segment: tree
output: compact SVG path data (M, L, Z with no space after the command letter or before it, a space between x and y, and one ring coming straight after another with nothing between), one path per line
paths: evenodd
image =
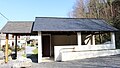
M86 2L85 4L86 0L77 0L75 5L74 6L73 11L70 13L72 13L72 17L83 18L102 18L106 20L108 20L112 18L113 17L113 13L112 4L113 0L87 0L87 4Z
M74 9L71 16L76 18L80 18L78 17L83 18L85 17L84 14L84 7L83 0L77 0L76 4L74 5Z
M120 0L115 0L112 4L113 8L112 6L113 12L113 17L111 22L115 28L116 27L118 29L119 29L118 33L117 31L116 34L116 42L117 48L120 48L120 5Z
M119 29L120 29L120 0L77 0L75 5L74 6L73 11L71 13L71 17L80 18L100 18L104 19L110 24ZM118 46L120 43L119 39L120 41L120 31L116 33L117 42Z

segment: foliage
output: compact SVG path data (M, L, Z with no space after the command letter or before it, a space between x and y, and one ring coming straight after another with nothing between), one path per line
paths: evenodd
M35 45L32 43L27 45L28 46L34 47Z
M104 19L110 23L111 24L120 29L119 25L120 27L119 21L120 23L120 0L87 0L87 3L86 0L77 0L77 1L74 6L73 10L70 14L71 17L80 18L100 18Z
M108 32L109 33L104 33L96 35L95 41L96 39L96 44L103 44L110 41L111 39L110 37L110 33ZM99 37L100 37L100 38L99 39Z
M77 0L73 8L73 11L69 13L71 14L69 15L70 17L81 18L100 18L105 19L108 23L112 25L118 29L120 29L120 0ZM120 40L120 34L119 36L120 32L120 30L117 34L116 32L117 37L116 41L119 41L117 43L119 45L120 45L120 41L118 40ZM119 44L118 43L119 42Z
M38 48L37 48L33 50L34 55L35 54L38 54Z
M22 54L23 57L26 57L26 54Z
M21 47L21 50L25 50L25 47Z

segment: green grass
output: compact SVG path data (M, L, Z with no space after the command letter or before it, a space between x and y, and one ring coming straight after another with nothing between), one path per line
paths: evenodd
M27 46L31 46L31 44L27 44Z
M23 57L26 57L26 54L22 54Z
M38 54L38 48L37 48L33 50L34 55L35 54Z

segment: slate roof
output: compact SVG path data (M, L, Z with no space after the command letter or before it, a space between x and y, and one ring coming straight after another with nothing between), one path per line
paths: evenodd
M4 33L31 33L33 24L33 21L8 21L6 25L2 28L1 32Z
M117 29L108 24L107 23L105 20L99 19L94 19L88 18L90 19L86 18L61 18L47 17L36 17L33 27L33 31L117 31Z

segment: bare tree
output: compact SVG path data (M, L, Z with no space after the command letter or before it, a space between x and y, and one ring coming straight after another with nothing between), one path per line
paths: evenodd
M71 17L80 18L101 18L106 20L107 22L108 20L108 23L113 25L115 27L119 29L120 29L120 0L87 0L87 4L86 2L85 4L86 0L77 0L73 8L73 11L71 13ZM119 38L117 40L118 43L116 44L120 45L120 43L119 39L120 41L120 30L116 35L117 37L115 38ZM119 47L120 49L120 46Z
M85 17L84 12L84 7L83 0L77 0L75 5L74 6L72 13L71 11L72 17L79 18L84 18Z
M108 20L112 18L113 16L113 11L112 4L113 0L86 0L89 2L85 3L84 4L85 0L77 0L75 5L74 6L72 13L71 11L72 16L71 14L72 17L83 18L102 18ZM86 9L88 10L85 10Z

